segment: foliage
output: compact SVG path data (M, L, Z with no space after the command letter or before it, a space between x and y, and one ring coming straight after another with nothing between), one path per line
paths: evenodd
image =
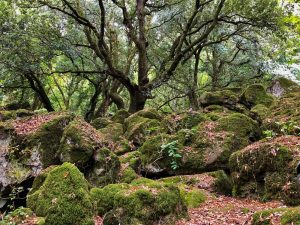
M168 155L171 159L170 165L173 170L175 170L179 167L178 160L178 159L182 157L182 155L178 153L178 140L177 140L170 142L166 144L161 145L161 150L167 152Z

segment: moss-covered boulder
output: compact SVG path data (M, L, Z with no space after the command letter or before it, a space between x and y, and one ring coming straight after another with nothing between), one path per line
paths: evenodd
M165 132L165 128L162 127L160 121L156 119L152 119L140 116L133 114L125 120L125 137L134 144L138 146L142 144L149 136L160 133Z
M276 97L280 97L290 92L300 91L300 87L299 84L295 83L295 82L284 77L279 77L273 81L272 82L268 88L267 91Z
M26 145L33 151L37 151L40 155L40 159L43 165L43 169L51 165L59 163L59 158L58 151L60 147L60 141L63 135L64 130L67 125L74 119L74 115L70 114L62 114L54 117L49 121L43 124L34 132L28 135L26 139L27 141Z
M28 117L33 115L36 114L32 111L31 111L24 109L17 109L19 110L2 111L0 111L0 121L4 121L12 119L19 119L24 117Z
M93 206L88 187L88 184L83 175L73 164L65 163L63 165L55 167L43 175L43 179L36 178L34 182L35 188L31 191L27 197L27 206L35 212L37 216L45 217L45 224L52 225L72 225L76 224L81 225L94 225L93 217L94 213Z
M82 119L80 118L76 118L71 122L70 122L68 126L64 129L62 137L60 141L59 154L61 162L69 162L74 163L78 166L82 168L86 167L93 155L95 151L101 147L102 138L96 129Z
M270 114L270 109L264 105L262 104L257 104L259 105L255 105L251 110L252 113L254 113L259 116L260 119L263 120L267 118Z
M219 194L228 195L228 196L232 194L232 182L230 177L222 170L218 170L218 171L209 172L200 174L190 175L182 175L169 177L160 179L159 181L168 184L176 185L180 187L191 189L199 189L206 190L212 192L218 193Z
M205 121L210 120L209 116L203 113L195 111L189 111L191 112L187 112L179 114L172 114L165 117L164 118L162 122L163 126L169 131L167 132L173 133L180 130L181 129L191 129L195 127L201 123Z
M249 85L244 91L241 96L240 101L244 104L250 108L258 104L262 104L268 107L270 107L274 100L272 96L267 93L263 85L259 84L252 84L254 85Z
M205 107L211 105L220 105L225 106L230 108L234 107L234 105L238 103L239 99L239 95L230 90L220 90L222 91L206 92L201 95L199 100L202 106Z
M261 131L260 130L259 125L256 121L245 115L240 113L234 113L217 120L217 130L222 131L232 132L236 135L236 139L243 139L247 141L255 141L259 139L261 135ZM246 143L247 144L250 142Z
M113 122L108 118L104 117L99 117L97 118L93 120L92 120L91 124L96 130L104 128Z
M113 122L118 123L119 123L123 124L126 118L127 118L131 115L130 114L127 110L123 109L119 110L115 113L116 114L111 117L113 118L111 118Z
M92 198L95 200L95 204L99 215L102 216L105 214L104 224L122 224L126 225L137 224L156 224L159 222L165 224L172 224L179 218L186 215L186 207L179 190L177 187L171 185L167 185L150 180L146 182L144 181L148 179L142 179L130 184L115 184L109 185L101 189L97 188L93 188L91 191Z
M235 113L222 118L214 122L210 121L203 122L193 129L183 129L178 131L176 135L161 134L148 138L138 150L141 152L141 170L147 174L159 175L166 174L170 175L179 174L192 174L214 170L223 169L228 169L228 161L231 154L236 151L242 149L258 137L257 133L259 130L258 124L254 120L242 114Z
M294 205L300 204L300 194L297 188L296 179L297 175L296 172L296 168L299 162L300 144L300 138L295 136L284 136L273 139L268 139L257 142L233 154L230 158L230 168L234 186L234 193L243 196L256 196L265 199L283 199L287 204Z
M161 120L162 118L162 116L157 110L149 108L150 109L144 109L137 112L131 115L130 117L136 117L138 116L150 119L154 119Z
M300 223L300 210L297 206L297 208L281 208L265 210L256 212L252 217L252 225L270 225L274 224L289 225L293 224L295 225L299 225Z
M87 179L95 186L104 186L108 184L115 183L118 179L121 166L120 163L119 159L112 151L107 148L102 148L94 152L93 156L91 168L88 169L87 175Z
M288 93L280 98L281 99L277 99L270 109L270 113L264 121L265 126L269 129L274 129L278 128L277 124L281 125L278 130L279 132L282 127L282 125L289 123L293 123L297 126L300 126L300 91L298 92L294 92Z
M100 129L99 130L100 133L104 144L110 148L113 152L119 155L132 151L134 147L131 142L126 139L124 135L123 125L119 123L111 123L104 128Z

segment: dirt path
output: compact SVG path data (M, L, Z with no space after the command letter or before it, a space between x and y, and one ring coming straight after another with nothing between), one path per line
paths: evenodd
M248 199L239 199L230 197L220 196L218 197L211 197L198 208L190 209L189 212L189 219L184 219L177 222L176 225L250 225L252 216L255 212L266 209L276 208L280 207L284 207L282 203L277 201L262 203L254 200ZM276 223L276 218L274 224L280 224L280 222Z

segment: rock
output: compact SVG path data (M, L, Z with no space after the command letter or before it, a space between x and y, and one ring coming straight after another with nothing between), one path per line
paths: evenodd
M275 79L272 83L268 88L267 91L273 95L273 96L277 97L281 97L285 94L289 92L292 92L298 90L298 91L300 90L300 86L296 83L288 79L283 77L278 77L280 78Z
M108 184L115 183L118 179L120 171L120 162L118 157L110 150L106 148L101 148L95 152L92 161L93 162L91 167L87 173L87 178L91 184L92 183L95 186L104 186Z
M112 123L112 121L108 118L102 117L101 117L94 119L91 123L91 124L94 128L98 130L99 129L105 128L108 125Z
M266 127L270 127L276 129L276 123L279 124L277 123L284 125L285 123L292 122L299 126L300 124L300 91L298 92L294 92L288 93L280 98L280 99L276 100L272 107L270 109L270 113L268 117L264 120ZM281 127L279 130L280 131Z
M246 146L258 137L259 128L257 123L250 118L242 114L235 113L222 118L215 122L211 121L204 122L196 128L191 130L187 129L182 129L175 135L161 134L148 138L138 150L141 154L140 158L142 171L149 176L155 176L181 174L192 174L214 170L223 169L228 169L228 161L231 154Z
M159 222L165 224L173 223L179 218L186 215L186 207L180 193L179 189L174 186L161 183L143 178L141 178L131 184L111 184L101 189L97 188L93 188L91 191L92 198L95 199L96 207L99 215L102 216L105 214L104 225L117 223L121 221L123 225L130 224L155 224Z
M60 160L63 162L70 162L75 164L81 168L85 168L89 163L94 153L97 149L101 148L102 138L98 131L89 124L80 118L76 118L71 122L70 122L63 132L62 137L60 141L59 152Z
M230 158L230 170L234 185L234 193L241 196L257 196L266 199L280 199L284 200L286 204L293 205L300 204L300 194L297 188L297 179L296 168L299 162L300 144L300 137L292 136L284 136L273 139L267 139L254 143L239 151L232 154Z
M104 128L98 130L101 134L103 142L115 153L119 155L128 152L132 151L134 147L124 136L123 133L124 135L123 125L119 123L112 123L108 125Z
M233 108L239 101L239 95L230 90L220 90L222 91L206 92L201 95L199 100L202 106L204 107L212 105L219 105L224 106L228 108Z
M135 114L133 114L125 120L125 132L124 136L130 141L134 144L138 146L142 144L146 139L146 137L160 133L165 132L165 128L161 127L161 123L159 120L142 117Z
M264 87L260 84L252 84L254 85L249 85L244 91L241 96L240 101L245 105L250 108L258 104L262 104L266 106L266 107L270 107L274 100L272 96L267 93Z
M19 119L25 117L31 116L35 114L34 112L24 109L19 109L17 110L13 110L7 111L9 110L4 111L0 111L0 121L4 121L12 119Z
M120 110L119 109L113 117L112 115L112 121L116 123L120 123L122 124L126 121L124 120L130 116L130 113L127 111L123 109Z
M210 120L210 118L203 113L195 111L189 111L191 112L187 112L180 114L172 114L165 117L162 122L163 126L170 132L173 133L181 129L191 129L195 127L199 124L205 121Z
M219 194L227 195L228 196L232 194L232 182L229 176L222 170L218 170L218 171L209 172L200 174L190 175L182 175L169 177L160 179L159 181L168 184L176 185L180 187L182 187L182 185L186 186L191 189L198 189L198 188L206 190L211 192L215 192Z
M266 119L270 114L270 109L264 105L262 104L258 104L252 108L251 111L253 113L257 114L260 118L262 120Z
M64 163L63 165L52 168L44 174L42 179L36 178L34 182L34 187L27 196L27 206L33 210L37 216L45 217L45 224L54 225L93 225L94 223L93 219L94 213L93 206L88 187L88 184L83 175L75 166L69 163Z
M161 114L158 111L154 109L149 108L151 109L144 109L137 112L131 115L130 117L135 117L139 116L145 118L152 119L161 120L162 118Z
M34 132L29 134L26 138L26 144L31 151L36 152L40 155L40 159L44 168L45 168L51 165L59 163L59 158L58 151L60 147L60 143L65 127L73 120L74 116L71 114L64 114L53 117L51 120L44 123Z

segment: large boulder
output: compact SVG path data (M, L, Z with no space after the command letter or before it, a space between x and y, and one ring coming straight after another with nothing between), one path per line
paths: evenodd
M162 121L163 126L167 129L169 133L173 133L178 131L182 129L191 129L195 127L201 123L205 121L210 120L209 116L201 112L193 111L188 111L190 112L186 112L179 114L171 114L165 117Z
M124 134L126 138L134 144L138 146L142 144L146 139L149 136L160 133L165 132L165 127L164 129L161 125L161 121L159 121L163 118L154 110L146 109L148 110L142 110L134 114L133 114L126 119L124 124L125 132Z
M112 121L116 123L120 123L123 124L126 118L128 118L130 115L131 114L127 111L123 109L119 110L114 114L116 115L113 115L111 119L112 119Z
M278 78L274 80L268 88L267 91L276 97L281 97L285 94L291 92L293 92L297 90L299 91L300 90L300 86L296 83L293 81L283 77L278 77Z
M222 91L206 92L205 92L201 95L199 100L202 106L205 107L211 105L221 105L230 108L234 108L234 107L239 101L239 95L230 90L220 90Z
M33 210L37 216L45 217L45 224L50 225L72 225L76 224L81 225L93 225L94 223L93 219L94 213L92 201L89 191L88 184L83 175L73 164L65 163L63 165L51 168L43 174L36 178L33 185L33 188L27 196L27 206Z
M61 162L69 162L74 163L78 166L82 168L87 167L94 153L97 149L101 148L102 138L98 131L89 124L80 118L76 118L71 122L70 122L64 130L59 143L59 150L58 150Z
M243 114L235 113L222 118L216 121L207 121L200 124L197 128L191 129L182 129L175 135L161 134L148 138L138 150L141 154L140 158L142 171L146 174L155 176L165 174L171 175L174 174L190 174L221 169L228 169L228 161L231 154L246 146L259 137L259 128L256 122Z
M292 92L288 93L280 98L279 100L278 98L270 109L270 114L265 118L264 123L265 127L268 129L273 129L276 131L280 132L280 131L284 125L289 126L286 128L290 129L292 134L293 132L293 126L295 126L294 128L296 128L300 126L300 91L298 92Z
M287 204L294 205L300 204L300 194L297 188L297 179L296 169L300 159L300 137L292 136L283 136L273 139L267 139L260 141L248 146L245 148L232 154L230 158L230 168L234 186L234 192L236 195L247 196L256 196L265 199L283 199Z
M103 148L99 149L93 153L92 166L88 170L87 175L86 175L89 182L95 186L105 186L105 185L117 182L119 175L121 167L121 165L119 159L112 151L107 148Z
M105 128L99 129L100 134L105 145L109 147L113 152L119 155L128 152L133 151L134 147L131 142L126 139L124 135L124 132L123 125L119 123L112 123L108 125Z
M179 218L186 215L186 207L179 190L177 187L142 178L131 184L113 184L106 186L102 189L94 188L91 191L91 195L95 202L97 211L100 216L105 215L104 221L104 225L113 224L122 224L126 225L137 224L146 224L153 225L159 222L163 224L172 224Z
M70 122L74 119L74 115L70 114L62 114L60 115L56 115L48 121L44 123L33 132L30 132L26 139L25 145L33 152L38 152L41 161L44 169L45 168L51 165L59 163L59 158L58 151L60 147L60 142L64 132L64 130Z
M251 108L254 106L258 104L262 104L268 107L270 107L274 100L272 96L267 93L263 85L259 84L252 84L254 85L249 85L244 91L241 96L240 101L248 107Z

